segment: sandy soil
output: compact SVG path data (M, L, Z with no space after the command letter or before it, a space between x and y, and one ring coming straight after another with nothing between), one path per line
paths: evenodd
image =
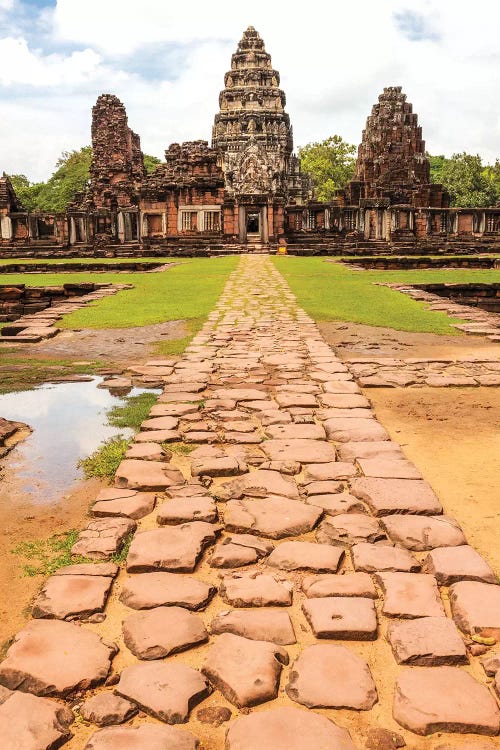
M7 468L0 484L0 527L2 531L0 538L0 559L2 563L0 567L0 648L5 648L6 641L22 628L28 618L30 601L40 588L44 576L27 577L23 575L23 566L27 561L18 555L12 554L12 549L22 542L48 538L56 533L84 526L87 520L87 510L102 485L101 481L95 479L80 483L71 492L64 495L58 503L47 505L37 505L20 492L15 482L12 482Z
M461 524L468 540L500 574L500 549L498 545L500 514L498 499L500 440L500 388L476 388L472 389L423 387L418 389L365 389L364 393L372 402L377 417L388 430L392 438L400 443L409 459L414 462L439 496L446 512L455 517Z
M360 324L339 322L324 322L318 324L322 334L330 345L334 346L337 354L340 358L358 357L395 357L399 358L418 357L470 358L475 357L493 358L499 355L500 347L483 337L462 335L458 336L446 336L433 334L404 332L382 327L374 327Z

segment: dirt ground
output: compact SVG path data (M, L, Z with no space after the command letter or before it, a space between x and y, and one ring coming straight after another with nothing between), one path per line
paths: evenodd
M12 553L12 549L22 542L48 538L54 534L74 528L81 528L86 524L88 508L103 484L100 480L94 479L79 483L72 492L66 493L57 504L40 505L31 501L19 490L18 483L13 481L7 465L0 484L0 527L2 531L0 538L0 638L0 648L4 650L7 640L22 628L28 618L28 610L30 601L40 588L44 576L27 577L23 575L23 566L28 561L18 555Z
M340 358L359 357L394 357L398 358L421 357L467 358L472 357L490 358L499 357L500 347L483 337L466 335L448 336L424 333L414 333L353 323L337 322L323 322L318 324L322 334L330 345L334 346L337 354Z
M400 443L408 458L413 461L433 487L440 499L446 512L459 521L470 544L476 548L500 574L500 548L498 544L500 513L498 500L500 439L500 388L428 388L416 389L368 388L363 391L372 402L377 417L386 428L393 439Z

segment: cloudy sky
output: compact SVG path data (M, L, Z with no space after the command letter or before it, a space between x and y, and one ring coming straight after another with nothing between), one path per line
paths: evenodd
M0 172L23 173L34 180L48 178L60 153L90 143L91 108L100 92L115 93L125 102L131 127L141 135L143 151L160 156L171 141L209 138L224 74L243 30L252 23L261 34L280 74L293 127L296 146L337 133L356 145L370 109L384 85L402 85L420 118L429 152L448 154L462 150L481 154L488 162L500 157L500 3L495 0L311 0L298 6L270 0L252 0L251 4L232 0L176 2L161 0L0 0Z

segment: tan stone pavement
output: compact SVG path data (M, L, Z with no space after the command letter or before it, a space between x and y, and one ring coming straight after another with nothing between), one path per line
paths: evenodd
M172 749L281 750L389 750L405 743L411 748L495 748L499 731L500 653L494 644L500 637L500 587L488 563L469 545L455 519L447 517L433 491L377 421L347 366L336 357L268 257L242 257L213 313L178 362L152 361L145 374L162 379L166 387L116 474L115 487L101 492L91 512L94 517L74 550L99 562L68 567L48 579L34 605L33 617L0 664L0 732L5 750L45 750L63 745L70 750L168 750ZM124 568L108 561L134 533Z

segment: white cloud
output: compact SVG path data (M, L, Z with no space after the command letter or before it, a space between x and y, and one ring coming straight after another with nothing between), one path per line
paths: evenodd
M463 0L420 0L417 12L421 28L433 30L412 41L397 25L394 15L416 10L410 0L351 0L350 4L326 0L311 0L299 14L267 0L254 0L251 6L229 0L221 0L215 5L196 0L183 4L142 0L139 13L136 0L58 0L57 6L45 19L52 44L49 54L32 48L16 33L0 43L0 70L11 80L0 126L0 170L24 172L34 178L46 178L62 150L90 143L90 108L101 91L117 93L126 106L131 127L141 135L143 150L160 156L171 141L210 137L224 75L242 32L250 23L259 30L281 76L297 145L338 133L357 145L369 111L384 85L402 85L419 116L428 148L432 153L479 152L490 162L500 154L500 129L497 91L500 87L500 61L497 36L500 25L500 6L493 0L476 0L473 11ZM146 65L143 75L127 73L129 56L135 54L135 71L142 51L148 44L184 46L185 65L158 80L149 79Z

